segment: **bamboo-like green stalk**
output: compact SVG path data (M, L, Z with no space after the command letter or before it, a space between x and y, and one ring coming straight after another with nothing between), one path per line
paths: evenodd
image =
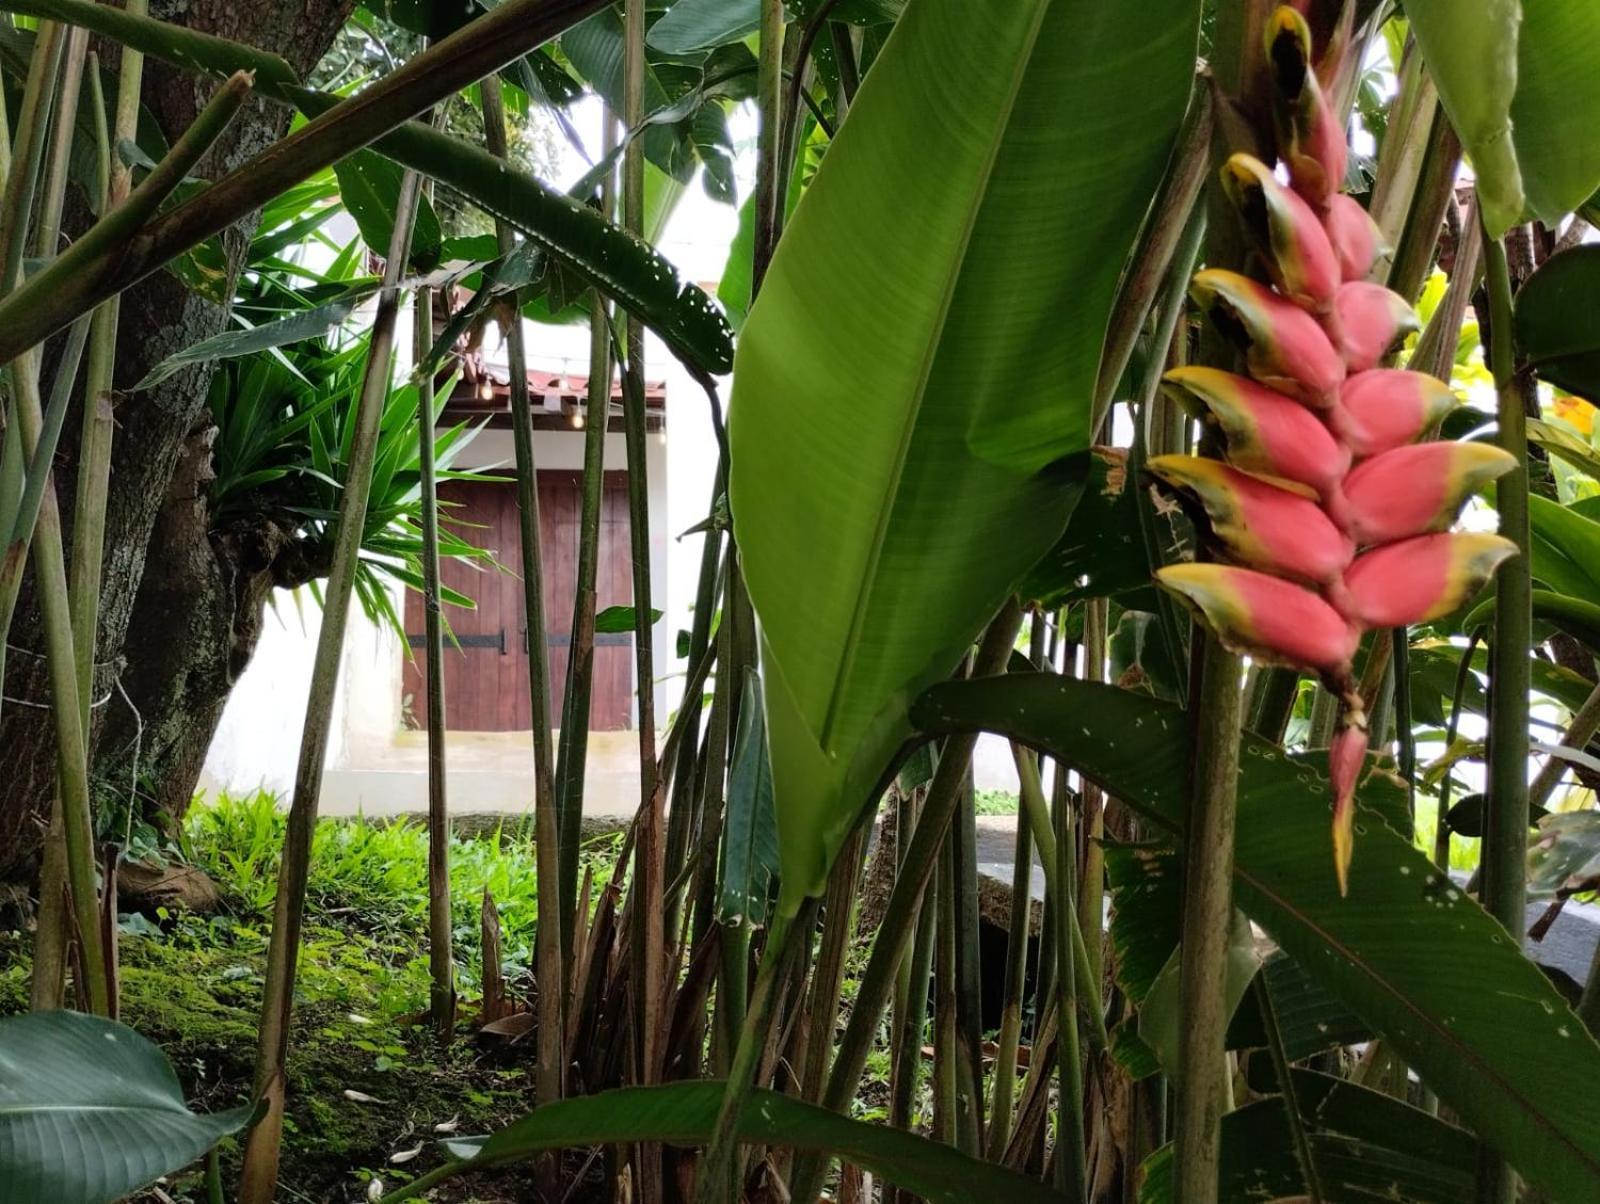
M1193 785L1185 828L1185 896L1180 953L1180 1004L1184 1022L1180 1031L1174 1177L1177 1198L1196 1204L1214 1204L1217 1199L1221 1117L1226 1105L1225 1034L1229 1016L1226 1000L1226 954L1232 910L1231 890L1236 783L1241 714L1238 658L1209 636L1195 633L1203 648L1191 715L1195 726Z
M983 1091L981 921L979 912L975 781L969 764L950 836L953 895L953 979L956 995L956 1008L954 1020L957 1147L975 1157L981 1153L985 1124Z
M993 1085L986 1137L985 1155L991 1161L1000 1161L1010 1140L1022 1024L1022 1009L1026 980L1027 956L1032 914L1032 871L1033 849L1031 826L1019 820L1016 824L1006 956L1003 973L1003 999L993 1074ZM1031 752L1014 748L1013 755L1032 756Z
M1213 1204L1217 1201L1221 1119L1228 1095L1224 1036L1228 1021L1225 966L1232 914L1231 896L1237 771L1242 721L1240 660L1198 625L1191 637L1188 707L1195 740L1183 846L1185 863L1179 982L1181 1015L1174 1134L1173 1196L1187 1204ZM1250 0L1218 9L1212 65L1225 105L1235 98L1254 97L1265 66L1261 35L1270 6L1266 0ZM1233 267L1247 260L1236 215L1214 176L1206 195L1208 214L1206 260L1211 267ZM1201 362L1230 367L1232 354L1215 328L1206 328ZM1225 154L1237 147L1217 146L1216 153Z
M519 526L535 786L534 801L539 912L535 956L540 986L537 1087L540 1103L558 1100L563 1092L563 1046L566 969L561 937L562 904L559 820L555 791L553 734L551 728L547 629L543 601L544 574L541 550L537 473L521 311L514 304L505 335L508 352ZM498 75L491 74L480 82L486 146L500 160L508 159L506 120ZM501 255L509 254L517 244L510 224L497 219L496 232Z
M402 178L356 414L334 538L332 564L327 583L293 793L281 860L267 964L254 1082L254 1096L266 1106L246 1141L239 1194L240 1204L270 1204L275 1194L283 1126L286 1083L284 1078L311 851L345 635L366 520L380 421L391 386L391 362L400 301L400 286L408 257L420 189L420 177L408 171Z
M1427 139L1422 166L1416 179L1388 276L1388 286L1411 303L1419 296L1433 262L1446 207L1454 204L1454 187L1461 155L1460 142L1448 117L1439 110Z
M430 1011L435 1031L443 1042L452 1036L456 1003L449 865L450 824L448 811L444 661L444 627L441 610L441 581L435 439L435 375L427 371L418 379L418 412L417 416L426 678L425 686L428 733L428 884ZM433 344L433 290L419 286L414 299L413 344L415 361L421 362Z
M506 65L605 5L606 0L507 0L367 88L310 121L204 191L151 221L156 206L134 206L157 172L135 189L129 204L105 216L59 257L0 304L0 366L60 329L78 316L160 268L164 263L229 226L270 199L382 136L401 122ZM261 79L263 94L292 104L281 76L287 65L271 59L278 67L278 77Z
M571 635L556 771L560 849L559 859L562 951L567 964L571 965L578 884L579 840L586 771L595 643L596 586L603 491L605 441L610 423L612 372L610 334L611 312L604 296L595 290L590 303L590 353L575 595L570 629ZM608 109L603 112L603 156L609 161L617 142L617 124ZM601 211L609 220L613 209L613 173L607 172L601 184Z
M1103 979L1102 947L1103 943L1105 893L1104 886L1104 794L1097 785L1084 780L1081 793L1082 872L1077 891L1078 924L1087 953L1091 981L1098 985ZM1105 682L1108 630L1107 600L1100 598L1086 602L1082 648L1084 652L1084 679L1094 682Z
M65 796L57 790L41 864L29 1009L39 1011L64 1007L66 959L75 891L62 801ZM0 591L0 634L9 626L20 587L21 568L52 479L48 467L53 458L76 377L79 360L89 333L89 320L81 317L72 329L58 364L51 398L45 412L44 427L33 454L24 493L19 506L17 532L4 565L15 568ZM93 881L93 867L77 866L77 881ZM87 731L87 699L79 708ZM107 974L107 1007L113 1005Z
M836 1025L850 939L854 926L855 903L866 841L866 829L858 828L843 845L830 878L823 908L823 933L812 979L808 1009L811 1030L800 1075L802 1098L812 1100L821 1097Z
M1415 42L1410 41L1397 70L1396 100L1391 104L1386 136L1379 154L1369 212L1390 245L1399 245L1410 202L1422 170L1439 105L1437 91Z
M904 993L897 1001L891 1022L891 1081L890 1124L905 1131L912 1131L914 1107L919 1091L923 1062L923 1047L929 1005L930 977L934 958L938 908L938 878L929 881L918 913L908 955L903 962ZM918 809L909 805L902 814L899 839L903 847L910 838L913 817ZM904 1193L899 1193L899 1199L907 1199Z
M1496 604L1490 648L1488 777L1482 856L1481 901L1520 947L1525 927L1525 863L1527 854L1530 659L1532 639L1532 599L1527 460L1527 404L1533 381L1513 361L1512 330L1513 298L1504 245L1485 235L1484 248L1490 312L1491 365L1498 397L1499 444L1516 458L1517 467L1499 480L1496 492L1500 534L1513 542L1521 553L1501 565L1495 574ZM1515 1204L1518 1177L1500 1153L1485 1145L1480 1154L1478 1188L1480 1204Z
M965 1144L965 1136L958 1118L958 1105L956 952L958 941L954 832L954 823L947 835L939 856L935 880L937 903L935 910L933 1065L933 1135L935 1140L952 1145Z
M63 870L79 932L83 972L78 1001L97 1015L109 1016L112 1011L97 890L87 750L87 702L79 703L60 516L50 465L87 332L86 323L79 322L59 369L48 414L41 406L37 349L19 356L9 367L16 424L9 439L28 463L27 479L0 575L0 649L8 637L30 538L44 631L58 759L58 786L50 832L65 846L46 857L49 875L42 883L44 903L43 923L53 929L44 942L45 960L35 976L33 1002L43 1007L59 1000L66 917L61 911ZM21 279L23 247L34 196L40 196L35 252L52 256L57 240L87 40L78 30L62 38L57 26L40 29L24 97L12 172L7 182L2 289L14 289ZM59 81L53 154L41 177L52 95ZM4 661L0 650L0 675L3 681Z
M1466 683L1471 671L1471 662L1481 635L1475 630L1470 636L1459 662L1453 688L1451 711L1447 718L1445 733L1445 748L1447 753L1456 741ZM1446 822L1452 785L1451 775L1447 770L1439 785L1433 862L1447 872L1449 868L1451 834Z
M843 1113L855 1094L884 1009L893 990L900 965L911 942L921 898L933 876L939 852L957 806L959 795L977 736L963 733L947 739L883 917L831 1070L822 1105ZM991 676L1004 669L1022 616L1015 600L1008 601L986 630L973 663L973 676ZM797 1159L789 1190L796 1204L812 1204L821 1192L829 1160L809 1153Z
M1086 1201L1088 1191L1081 1050L1078 1021L1080 1011L1079 984L1086 976L1076 970L1083 959L1072 885L1075 850L1056 828L1056 820L1066 821L1067 809L1062 805L1053 818L1043 790L1035 760L1015 753L1014 759L1019 774L1020 823L1026 822L1031 828L1045 872L1047 894L1055 900L1055 1005L1060 1024L1057 1052L1060 1072L1056 1158L1056 1184L1076 1204ZM1089 1001L1091 1010L1098 1014L1097 1001Z
M626 316L622 381L632 572L640 805L632 887L634 921L630 983L634 1006L635 1081L647 1085L661 1080L667 973L663 906L665 798L657 777L646 399L645 394L645 330L642 321L632 312ZM624 0L622 124L632 130L644 116L646 0ZM644 231L644 144L635 138L624 151L622 165L622 226L632 233ZM655 1204L662 1199L661 1148L654 1142L635 1146L636 1189L643 1204ZM739 1163L735 1146L729 1163L735 1176Z

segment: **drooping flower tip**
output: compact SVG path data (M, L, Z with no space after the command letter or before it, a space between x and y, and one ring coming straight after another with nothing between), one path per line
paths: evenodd
M1353 856L1354 797L1364 764L1369 741L1363 717L1347 715L1329 748L1329 775L1334 794L1332 825L1335 870L1341 896L1347 895L1349 867Z
M1315 317L1265 285L1237 273L1210 268L1194 276L1190 295L1224 335L1245 353L1248 371L1258 382L1296 398L1319 410L1333 407L1345 375L1345 363Z

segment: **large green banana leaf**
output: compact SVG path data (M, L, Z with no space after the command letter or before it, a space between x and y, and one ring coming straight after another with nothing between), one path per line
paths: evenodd
M1002 600L1062 531L1084 468L1090 397L1117 278L1166 161L1191 86L1199 4L1194 0L1155 0L1137 7L1072 0L912 0L877 60L783 238L739 342L731 416L733 518L747 581L761 623L766 701L783 860L780 913L820 890L830 861L906 731L905 708L915 690L949 671Z
M0 1199L12 1204L49 1200L65 1204L108 1204L198 1159L221 1138L242 1128L250 1117L248 1106L206 1116L188 1111L177 1078L162 1051L131 1029L101 1018L67 1011L33 1013L0 1021Z
M1501 926L1368 808L1357 819L1349 898L1341 898L1333 870L1327 781L1271 744L1245 734L1240 765L1233 900L1315 979L1383 1036L1457 1114L1510 1159L1525 1179L1562 1201L1600 1200L1600 1112L1581 1105L1600 1080L1600 1048L1561 996ZM1174 706L1116 688L1041 673L939 685L923 693L911 715L926 734L984 729L1028 743L1079 771L1168 833L1181 837L1191 755L1188 717Z
M1473 162L1487 227L1495 238L1527 215L1552 222L1581 205L1600 184L1600 31L1600 5L1583 0L1406 0L1404 9L1447 112Z

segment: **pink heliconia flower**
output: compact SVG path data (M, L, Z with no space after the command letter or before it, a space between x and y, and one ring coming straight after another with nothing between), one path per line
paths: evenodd
M1167 393L1198 417L1215 423L1225 435L1228 461L1240 469L1305 484L1321 495L1329 495L1342 480L1350 465L1350 454L1318 417L1299 402L1236 374L1201 366L1185 366L1169 370L1162 379Z
M1266 33L1267 57L1279 103L1276 110L1279 154L1288 170L1293 188L1315 206L1342 189L1347 161L1345 130L1334 114L1312 67L1312 36L1303 16L1291 6L1280 6L1268 21Z
M1339 404L1329 419L1340 441L1355 458L1365 458L1413 442L1436 425L1457 403L1454 393L1442 382L1426 373L1380 368L1348 376L1340 390Z
M1354 545L1319 505L1314 495L1303 494L1210 459L1185 454L1153 457L1146 466L1153 475L1197 498L1207 513L1212 534L1226 546L1233 561L1318 585L1336 582L1353 558Z
M1516 466L1516 458L1500 447L1478 443L1435 443L1398 447L1360 463L1346 478L1335 508L1341 525L1357 545L1366 546L1393 542L1424 533L1446 530L1453 524L1467 498Z
M1515 544L1497 535L1477 533L1433 533L1384 545L1358 556L1344 575L1342 595L1336 603L1343 614L1366 627L1400 627L1431 621L1467 603L1503 560L1516 553Z
M1333 674L1349 663L1359 641L1360 632L1318 593L1269 574L1235 566L1212 563L1183 563L1162 568L1159 581L1199 611L1224 645L1264 663L1283 664Z
M1387 252L1380 229L1367 211L1355 199L1344 193L1334 193L1325 200L1322 220L1331 246L1337 258L1344 281L1364 280L1372 270L1379 258Z
M1222 170L1223 186L1239 210L1256 245L1262 251L1268 271L1279 291L1298 305L1316 312L1326 311L1343 279L1333 246L1315 212L1303 199L1277 181L1269 167L1248 154L1238 153L1229 157Z
M1267 51L1277 98L1278 152L1291 184L1285 189L1269 166L1247 155L1231 156L1221 174L1276 287L1221 269L1196 274L1190 295L1243 354L1249 378L1209 367L1174 368L1163 380L1169 395L1222 430L1227 463L1190 456L1157 456L1147 465L1154 476L1198 500L1217 549L1235 563L1182 563L1158 570L1158 581L1196 609L1225 646L1254 658L1316 673L1341 702L1340 721L1329 750L1335 874L1344 894L1353 848L1355 796L1368 748L1367 719L1352 662L1364 631L1431 621L1466 604L1516 546L1497 535L1447 533L1468 496L1517 465L1514 457L1496 447L1475 443L1413 443L1433 429L1456 400L1447 386L1433 377L1381 366L1418 322L1406 300L1366 278L1384 251L1378 229L1356 201L1340 192L1346 161L1345 139L1322 90L1306 21L1287 4L1268 21Z
M1195 275L1190 292L1198 305L1244 352L1251 375L1259 382L1322 410L1333 406L1346 373L1344 362L1324 329L1313 316L1259 282L1226 270L1206 270Z
M1363 281L1353 281L1341 284L1335 300L1336 340L1348 371L1358 373L1377 367L1387 356L1398 349L1405 336L1419 329L1415 311L1397 294L1379 284Z

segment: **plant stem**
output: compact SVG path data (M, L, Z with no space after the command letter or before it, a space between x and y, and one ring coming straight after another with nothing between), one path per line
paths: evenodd
M1078 1019L1080 1011L1078 955L1082 945L1072 889L1074 841L1060 838L1055 822L1066 820L1065 799L1052 818L1034 758L1019 754L1019 746L1013 745L1014 760L1019 774L1019 794L1022 810L1019 822L1029 823L1045 870L1047 895L1054 901L1055 1003L1060 1028L1057 1054L1060 1070L1056 1167L1056 1184L1077 1204L1088 1199L1087 1162L1084 1140L1083 1084ZM1090 1011L1099 1012L1094 1000L1090 1001Z
M1183 264L1185 256L1180 250L1191 239L1191 221L1202 186L1210 173L1214 104L1212 92L1202 77L1191 92L1188 111L1176 140L1173 160L1147 217L1112 308L1091 405L1090 431L1100 430L1149 313L1167 287L1172 264ZM1180 275L1179 310L1192 266L1183 268ZM1165 340L1157 339L1154 346L1164 346Z
M445 681L435 441L436 402L433 372L424 372L418 381L418 446L421 529L428 749L428 866L430 1005L431 1018L440 1041L449 1042L453 1032L456 1002L450 884L450 828L447 788ZM433 290L419 286L414 299L414 356L418 363L426 357L433 341Z
M999 1161L1004 1155L1010 1137L1022 1024L1022 1007L1026 981L1027 955L1032 915L1031 885L1033 852L1031 826L1020 819L1016 824L1006 956L1002 979L1004 991L994 1067L994 1080L986 1142L985 1155L990 1161ZM1034 756L1031 752L1013 745L1013 756Z
M1471 670L1471 662L1481 634L1475 630L1471 635L1458 665L1452 697L1452 708L1447 720L1445 734L1445 748L1447 755L1456 741L1466 683ZM1435 865L1448 872L1450 860L1450 830L1446 822L1453 779L1448 769L1439 784L1433 859Z
M1232 907L1231 894L1240 719L1239 659L1208 634L1195 633L1202 643L1199 675L1190 713L1195 727L1193 785L1185 828L1184 906L1180 950L1180 1009L1184 1020L1179 1043L1175 1129L1174 1197L1188 1204L1215 1204L1218 1197L1221 1117L1226 1105L1225 1035L1229 1017L1226 995L1226 960Z
M784 23L785 16L782 0L760 0L760 15L757 94L759 118L758 141L758 167L755 192L755 216L752 269L752 302L757 294L777 244L784 205L785 182L788 176L780 157L784 119L782 84Z
M610 423L612 384L610 333L611 312L603 295L595 289L590 304L590 356L586 403L587 415L582 476L580 522L570 646L557 760L556 782L559 816L562 953L569 966L573 957L581 824L587 759L595 643L596 591L604 475L604 446ZM603 155L609 160L617 141L617 125L609 109L603 109ZM614 172L607 171L600 185L601 214L609 219L613 210Z
M881 1018L912 937L922 896L933 876L940 848L956 808L960 788L976 742L976 735L958 734L947 739L915 829L891 894L832 1067L822 1105L840 1113L846 1111L858 1087ZM991 676L1005 668L1022 615L1014 599L1009 600L986 630L973 664L973 676ZM797 1158L790 1188L794 1204L809 1204L818 1198L826 1174L827 1160L812 1153Z
M1491 318L1491 365L1497 389L1500 445L1517 459L1517 468L1499 480L1496 493L1500 534L1514 542L1521 554L1503 563L1496 572L1496 605L1490 646L1488 779L1482 856L1483 878L1480 901L1521 947L1525 924L1525 864L1527 852L1530 658L1532 625L1526 422L1527 395L1533 381L1512 362L1512 292L1504 245L1485 236L1484 249ZM1500 1153L1484 1145L1479 1159L1479 1204L1514 1204L1518 1178Z
M1583 751L1600 728L1600 685L1597 685L1573 716L1561 742L1562 747ZM1549 756L1529 787L1529 809L1543 806L1559 783L1567 768L1566 762L1558 756Z
M752 1088L775 1012L778 992L792 943L800 934L804 926L780 914L771 925L729 1071L728 1084L711 1138L697 1173L695 1200L702 1204L736 1204L740 1198L738 1145L736 1135L739 1117Z
M535 782L535 813L538 903L541 919L536 934L536 960L539 985L539 1059L537 1083L540 1103L561 1099L563 1089L564 984L566 980L561 935L562 905L559 822L554 781L554 753L550 715L549 643L543 603L544 574L540 543L538 480L520 305L512 305L513 316L506 330L518 499L520 547ZM505 113L498 75L490 74L480 81L486 147L497 159L508 161ZM515 235L508 222L496 220L498 248L503 256L516 249Z
M407 118L467 87L606 5L606 0L507 0L372 85L310 121L192 199L150 221L155 207L135 213L129 204L104 218L61 256L0 305L0 365L43 340L77 316L143 278L179 254L229 226L271 198L379 138ZM291 104L281 79L261 78L264 93ZM107 6L87 5L88 14L125 15ZM132 195L136 197L150 186L153 172ZM85 27L102 28L107 22L83 20ZM236 78L248 84L249 76L241 72Z
M257 1098L267 1101L265 1113L248 1134L241 1173L240 1204L269 1204L275 1195L284 1116L285 1071L298 956L318 803L346 629L366 521L380 422L391 387L391 362L400 295L420 190L420 177L408 171L402 180L354 423L347 474L340 502L332 564L327 583L294 789L281 860L264 990L254 1087Z

